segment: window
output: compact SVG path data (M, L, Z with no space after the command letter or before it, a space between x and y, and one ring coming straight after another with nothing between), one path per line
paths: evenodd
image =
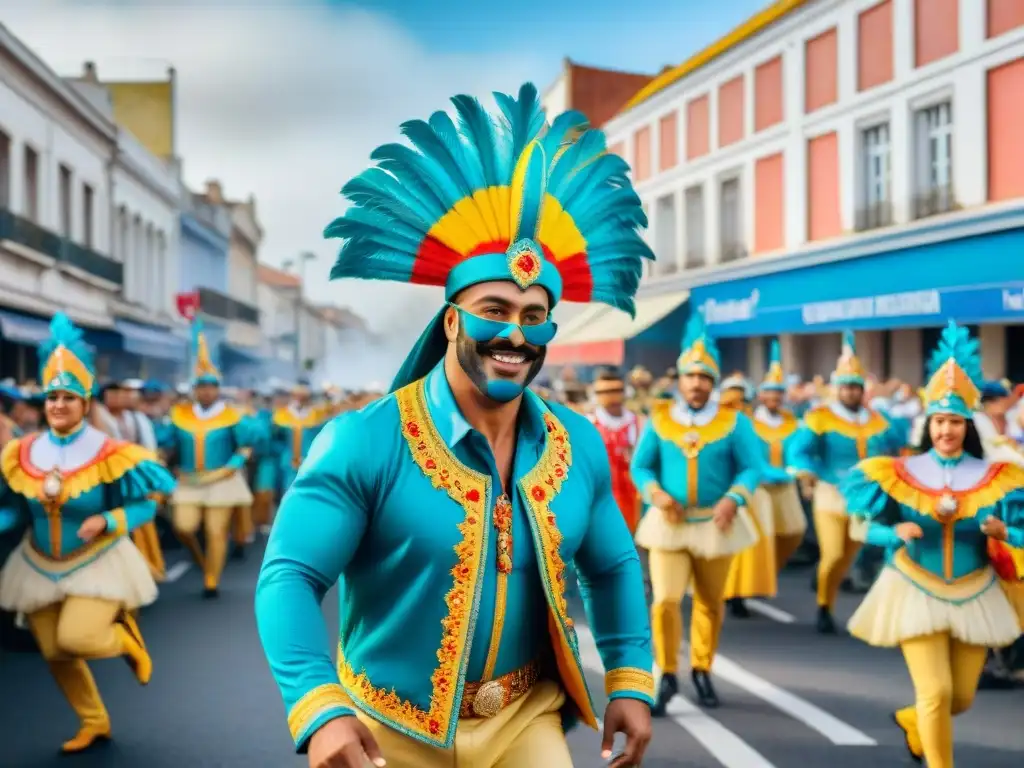
M25 217L34 222L38 223L39 215L39 156L31 147L26 146L24 152L24 182L25 200L24 213Z
M656 256L656 275L670 275L678 270L678 261L676 248L677 228L677 218L674 195L666 195L656 200L656 209L654 241L654 249Z
M685 268L698 268L706 265L705 252L705 214L703 192L703 186L694 186L685 191L686 243Z
M66 165L59 165L59 212L60 234L66 238L71 238L72 234L72 172Z
M87 184L83 184L82 204L83 226L83 232L82 243L88 248L94 247L94 192L91 186Z
M0 131L0 209L5 209L9 208L10 200L10 191L11 181L10 177L11 163L11 142L9 136Z
M861 231L886 226L892 223L892 212L890 188L891 178L891 159L889 125L885 122L862 131L863 189L862 203L857 212L857 229Z
M920 218L950 211L954 205L952 170L952 135L953 127L951 102L946 101L918 111L915 116L916 154L916 192L914 200L914 218Z
M720 228L721 262L733 261L746 256L746 250L743 244L740 189L740 181L737 176L723 181L720 188Z

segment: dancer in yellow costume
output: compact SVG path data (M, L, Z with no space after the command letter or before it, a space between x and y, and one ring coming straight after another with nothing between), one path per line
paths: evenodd
M726 591L731 614L739 619L750 616L743 598L773 596L777 593L778 574L799 547L806 533L807 523L793 477L786 470L788 449L799 423L796 417L782 406L786 388L779 344L773 340L769 370L759 388L760 404L754 409L752 421L755 432L760 440L769 465L754 496L753 509L762 534L757 544L741 553L734 559Z
M653 595L652 626L655 660L662 672L654 715L662 718L672 697L678 692L678 652L682 637L681 601L692 580L694 593L691 621L691 678L701 706L717 707L719 700L709 677L724 617L724 592L733 556L756 543L758 533L748 509L764 468L760 446L748 418L734 409L721 408L709 397L720 375L717 346L705 330L701 314L694 312L687 326L682 353L678 361L680 396L674 399L653 402L651 416L636 447L631 466L634 482L650 508L639 523L635 539L638 546L649 550L649 568Z
M913 758L933 768L954 767L952 717L967 710L972 704L989 647L1004 647L1015 641L1021 632L1021 610L1014 606L1019 575L1005 545L1024 546L1024 470L1011 464L991 463L983 459L981 441L972 419L978 403L981 368L977 341L969 339L968 330L949 323L931 360L932 375L927 387L927 421L922 455L901 458L879 457L860 462L841 486L850 515L869 521L866 542L890 549L889 561L849 623L851 634L875 647L901 647L914 686L916 703L893 714Z
M198 320L194 323L195 366L193 382L194 401L175 404L170 413L171 429L166 432L167 445L163 447L173 454L180 482L172 498L173 522L176 533L204 569L204 597L217 597L222 572L226 561L231 522L236 507L251 507L253 497L245 478L245 466L251 454L251 430L243 413L220 398L220 373L211 361L202 327ZM201 525L204 530L206 553L200 549L196 536Z
M791 473L797 476L807 493L812 494L814 524L820 550L817 579L817 598L818 604L817 631L823 634L836 634L832 611L841 583L852 565L863 542L863 527L851 526L845 503L837 487L858 461L875 456L899 454L903 446L905 430L894 426L884 417L864 404L865 371L855 352L853 332L845 332L843 350L833 377L837 398L811 409L792 438Z
M134 444L113 439L86 422L94 380L91 352L79 331L64 314L56 314L50 326L50 337L39 346L48 430L9 441L0 455L0 531L11 530L28 521L28 534L0 571L0 609L26 614L30 628L56 682L81 722L78 733L63 745L63 752L79 752L111 736L111 722L86 660L123 657L141 684L149 683L153 665L131 612L154 601L158 591L146 562L131 540L130 533L153 517L157 508L150 495L173 491L174 481L152 452Z

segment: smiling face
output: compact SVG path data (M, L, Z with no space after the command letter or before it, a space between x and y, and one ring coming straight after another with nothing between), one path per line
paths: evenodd
M474 285L461 292L452 303L459 309L449 308L445 318L445 332L450 345L454 345L456 357L462 370L480 392L496 400L512 399L506 395L521 393L538 374L543 365L547 345L529 343L524 334L548 321L550 303L548 293L539 286L532 286L523 292L515 283L495 281Z
M967 429L967 421L961 416L943 413L935 413L929 418L928 426L932 444L938 453L944 456L956 456L963 450Z
M47 395L44 407L47 422L51 429L60 434L66 434L71 432L83 421L86 411L86 401L79 396L65 391L54 391Z

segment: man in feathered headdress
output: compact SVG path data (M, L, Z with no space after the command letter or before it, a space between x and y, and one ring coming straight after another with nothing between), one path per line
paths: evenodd
M792 439L790 470L799 479L807 497L812 498L814 527L820 550L817 575L818 631L824 634L836 634L832 611L841 584L855 560L863 542L862 532L851 528L845 502L837 486L860 460L874 456L899 454L904 445L906 430L903 426L894 426L886 417L864 405L866 371L855 352L854 334L849 331L843 333L842 353L832 377L836 398L809 411Z
M701 706L716 707L719 702L710 674L722 627L726 583L733 557L756 542L758 533L748 511L764 467L760 444L747 417L736 409L720 407L710 396L721 375L717 344L706 331L702 315L695 311L688 322L678 363L679 395L674 399L655 402L631 462L633 478L650 508L641 520L636 535L637 546L649 550L650 580L653 594L652 627L655 659L662 673L654 715L664 717L669 700L678 692L678 650L682 640L681 601L692 579L694 585L690 647L691 678Z
M606 673L604 756L610 758L614 732L627 733L625 752L612 766L638 765L649 738L653 677L640 562L611 491L607 457L594 425L565 407L546 403L527 388L539 372L556 329L550 313L559 300L598 301L632 312L644 258L654 258L636 229L647 224L623 160L606 152L604 138L579 112L564 113L547 126L535 87L527 84L516 98L498 93L500 112L496 121L472 97L454 97L457 125L446 111L402 126L413 147L389 143L373 152L374 166L343 187L353 205L325 233L345 240L332 275L444 286L446 302L420 338L385 397L331 421L318 436L281 506L271 534L257 591L256 612L262 643L287 707L291 736L313 765L362 767L365 753L375 765L450 766L453 748L464 766L520 765L560 768L572 765L562 726L577 720L598 727L565 597L566 564L576 565ZM344 575L337 665L332 660L318 601Z
M201 322L196 320L193 327L194 365L192 388L194 400L178 403L170 412L171 427L164 431L162 448L169 454L179 477L179 484L171 500L173 523L177 535L190 550L204 573L204 597L216 597L229 546L230 527L236 507L249 507L254 499L245 478L245 468L252 452L252 435L244 414L221 399L219 371L212 361ZM202 525L206 551L200 549L196 535Z

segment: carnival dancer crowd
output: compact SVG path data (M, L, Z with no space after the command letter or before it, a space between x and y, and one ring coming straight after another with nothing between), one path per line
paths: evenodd
M647 221L624 164L576 111L546 121L535 87L526 84L517 96L499 95L496 116L469 97L453 98L454 109L401 127L410 144L378 147L374 165L343 187L351 207L324 232L343 241L333 277L431 284L445 289L444 301L385 393L348 393L307 383L260 393L224 388L198 320L193 325L193 372L185 386L140 381L98 382L90 348L67 316L56 315L41 350L38 385L0 388L0 532L21 537L0 572L0 608L33 639L81 726L62 750L79 753L112 736L112 724L87 662L121 656L142 686L161 663L146 650L144 608L157 599L169 536L184 545L203 573L203 598L217 599L224 567L260 537L268 537L254 605L260 639L286 708L290 736L313 768L454 765L514 768L572 766L564 732L577 724L603 729L602 755L615 768L641 765L655 718L682 692L683 598L690 593L688 678L699 706L722 707L711 674L726 616L746 618L749 600L775 597L781 570L793 562L815 563L816 633L836 636L835 602L840 589L865 593L847 631L872 647L900 649L914 688L893 718L911 757L934 768L953 767L953 717L969 709L981 683L1013 685L1024 612L1024 404L1009 383L983 380L978 342L952 321L941 334L921 390L871 377L847 332L832 376L804 383L787 374L776 342L762 382L723 372L717 344L698 311L686 323L677 364L658 381L645 369L599 369L585 387L568 370L552 381L542 369L560 301L601 302L632 313L644 261L654 257L639 233ZM576 581L605 671L606 708L600 713L588 688L568 596ZM337 660L328 641L320 602L342 578ZM615 734L627 736L621 752L611 753Z

